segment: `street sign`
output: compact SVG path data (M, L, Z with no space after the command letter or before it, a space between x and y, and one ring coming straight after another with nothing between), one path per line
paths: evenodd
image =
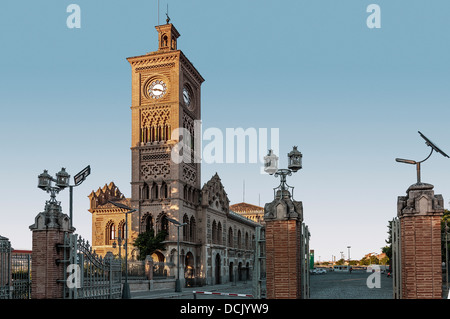
M90 165L89 165L77 174L74 177L75 186L77 186L81 184L86 178L89 174L90 176Z

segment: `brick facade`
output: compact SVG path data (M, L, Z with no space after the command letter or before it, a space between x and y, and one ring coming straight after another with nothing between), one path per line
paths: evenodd
M442 280L440 222L442 216L419 216L409 217L401 218L401 238L402 272L401 276L402 280L402 298L407 299L419 299L442 298Z
M409 187L407 191L407 196L402 196L398 197L398 216L400 220L401 270L401 275L402 299L442 299L442 276L441 227L440 223L444 209L442 195L435 195L433 189L433 185L422 183L417 183Z
M57 264L55 260L63 260L63 253L62 249L57 247L57 243L62 244L64 233L58 230L52 230L34 231L32 237L32 251L32 279L32 299L55 299L62 298L63 283L57 281L63 279L64 264Z
M301 275L302 271L301 252L301 236L303 216L303 211L302 202L294 201L288 190L278 190L275 198L271 203L267 203L264 208L264 220L266 224L265 237L266 235L266 293L268 299L300 299L302 295Z
M71 233L75 230L70 225L69 217L62 213L62 209L58 202L47 201L44 212L39 213L35 219L35 223L29 227L32 232L32 263L31 274L32 278L31 299L56 299L63 298L64 278L65 263L59 262L64 260L64 251L61 246L64 242L64 232Z
M297 220L275 220L273 221L266 221L266 286L268 299L298 299L301 295L301 269L300 254L301 232L301 223Z

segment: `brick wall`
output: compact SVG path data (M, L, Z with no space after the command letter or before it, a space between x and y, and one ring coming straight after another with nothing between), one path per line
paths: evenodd
M64 264L56 264L57 259L63 260L63 251L61 248L57 248L57 244L62 244L64 233L58 230L39 230L37 231L33 231L32 238L33 241L32 246L33 251L32 256L32 299L53 299L62 298L63 284L56 281L63 279Z
M266 277L267 299L297 299L301 297L301 266L300 255L301 233L301 222L296 220L266 220Z
M403 216L400 220L401 226L401 230L402 294L402 298L409 299L419 299L442 298L441 238L440 227L441 216L437 215L424 215L420 216Z

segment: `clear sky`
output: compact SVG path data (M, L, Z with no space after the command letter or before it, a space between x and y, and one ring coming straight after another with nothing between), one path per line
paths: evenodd
M448 0L369 0L303 0L281 1L249 0L160 0L160 23L164 23L167 2L171 21L181 33L178 46L206 79L202 87L202 112L203 128L278 128L280 139L280 167L286 167L286 155L295 144L303 154L303 168L287 180L295 189L294 198L303 202L305 222L312 234L310 247L315 250L316 259L328 260L351 247L351 258L360 258L368 252L379 252L387 237L388 221L395 217L397 200L416 179L414 166L395 162L396 157L420 160L428 155L429 149L417 132L419 130L450 154L450 135L448 127L450 111L450 29ZM31 249L31 233L28 229L50 196L37 188L37 176L46 168L53 175L63 167L72 175L91 164L92 173L83 184L74 189L74 225L81 236L91 240L91 220L87 195L112 180L126 196L130 196L131 68L125 58L157 50L157 0L133 1L50 0L42 1L5 0L0 3L0 147L1 151L0 180L0 235L8 237L15 249ZM202 164L202 184L217 172L221 178L232 204L243 201L243 183L245 179L245 202L263 206L273 199L273 188L279 184L274 177L260 174L261 164ZM422 180L435 185L436 194L443 194L446 209L450 196L450 159L435 153L422 167ZM68 29L66 7L73 2L81 7L81 29ZM366 23L368 5L373 3L381 7L381 29L369 29ZM57 196L67 214L69 193L65 190Z

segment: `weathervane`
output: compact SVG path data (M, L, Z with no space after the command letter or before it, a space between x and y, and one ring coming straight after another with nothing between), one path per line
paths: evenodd
M429 155L423 160L421 161L417 161L398 158L394 159L398 162L416 165L417 175L417 184L421 184L420 168L420 164L427 160L432 154L434 150L435 151L442 154L445 157L449 158L449 156L438 147L419 131L418 132L422 138L426 141L426 145L431 147L431 151Z
M168 25L170 21L170 18L168 14L168 5L167 3L167 7L166 16L167 18L166 21Z

